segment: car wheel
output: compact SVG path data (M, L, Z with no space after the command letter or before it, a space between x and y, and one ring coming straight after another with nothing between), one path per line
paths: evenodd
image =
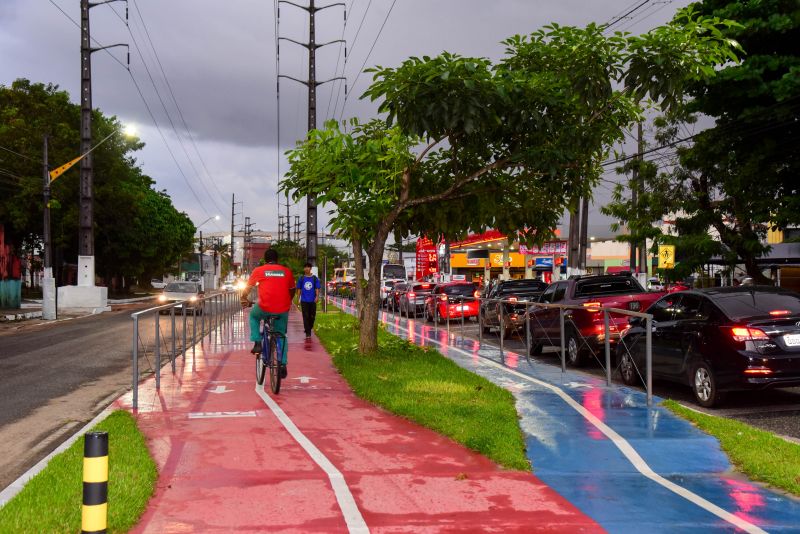
M700 405L704 407L711 407L718 403L723 398L716 385L716 381L712 369L705 363L699 363L694 368L691 385L695 398Z
M543 345L542 343L538 343L534 340L531 340L531 345L529 354L532 356L537 356L542 354L543 349Z
M565 339L565 356L567 365L574 367L580 367L583 363L580 347L580 340L578 335L573 329L569 328L566 332Z
M620 357L620 372L622 380L626 385L633 386L641 384L633 359L629 353L626 350Z

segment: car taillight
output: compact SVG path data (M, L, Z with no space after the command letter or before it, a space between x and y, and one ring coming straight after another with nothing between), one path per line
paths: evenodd
M409 292L407 295L407 296L409 299L417 297L415 292Z
M600 302L587 302L583 303L584 308L591 312L599 312L602 305L602 303Z
M764 367L749 367L744 370L744 374L749 375L767 375L772 374L773 371L771 369Z
M759 329L742 327L732 327L731 332L732 336L735 341L740 342L760 340L768 340L769 338L766 333Z
M510 296L506 299L511 303L515 303L518 302L518 298L515 296Z
M479 298L480 296L480 291L476 290L475 292L474 290L473 297L475 298Z
M446 302L448 300L448 296L446 295L440 295L439 298L441 301Z
M779 316L790 315L792 311L788 310L773 310L768 313L772 316Z
M426 289L430 288L430 284L422 284L421 287L422 289Z

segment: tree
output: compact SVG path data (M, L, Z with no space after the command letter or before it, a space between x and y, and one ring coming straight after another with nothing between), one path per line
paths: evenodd
M387 118L362 124L352 121L353 131L345 134L331 121L289 153L290 170L281 187L298 198L314 192L321 202L339 206L332 216L332 227L351 240L356 251L364 247L370 262L366 292L358 291L361 320L359 351L366 354L377 348L377 317L380 263L389 232L442 234L451 238L490 226L506 232L528 229L527 239L540 242L550 236L565 207L575 205L581 196L590 194L609 146L622 137L623 129L640 117L639 101L646 96L658 101L667 109L675 104L687 82L707 75L714 65L735 57L717 26L726 24L716 19L700 19L687 9L674 23L641 36L622 35L604 36L602 28L593 24L583 29L553 25L527 36L516 36L506 40L506 57L495 65L483 58L466 58L447 53L436 57L410 58L396 68L375 68L374 82L364 95L381 102L379 109ZM357 275L361 277L360 254L355 254Z
M109 282L125 277L149 280L152 274L162 275L184 251L190 250L194 226L185 214L178 212L166 193L153 190L154 181L142 173L132 154L144 146L140 141L115 134L94 150L94 228L97 270ZM18 243L40 241L43 232L42 173L43 136L48 135L50 167L72 160L80 153L80 106L69 101L69 95L57 87L20 79L12 83L10 87L0 86L0 145L14 152L0 151L0 217L11 239ZM51 219L54 251L63 250L64 259L76 261L77 255L79 173L77 165L52 183ZM116 117L107 117L96 109L93 113L93 134L98 140L122 129Z
M641 206L641 214L621 206L617 214L629 219L646 216L656 220L667 214L675 218L679 236L671 238L683 252L687 268L697 267L717 255L729 264L743 263L748 274L758 282L769 283L755 260L770 250L765 240L769 227L781 228L800 223L800 197L799 193L800 153L797 149L800 133L797 116L800 93L800 57L797 52L797 43L800 38L800 7L795 0L766 0L758 2L706 0L695 5L698 13L734 19L738 24L722 29L726 38L738 40L745 53L743 62L725 67L706 79L696 81L688 90L690 99L672 113L659 119L660 141L675 140L682 123L702 115L713 117L716 125L696 135L691 146L677 150L679 165L650 178L646 186L652 193Z

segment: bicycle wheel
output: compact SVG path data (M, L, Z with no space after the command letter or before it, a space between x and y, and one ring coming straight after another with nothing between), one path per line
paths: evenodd
M267 355L266 351L264 347L264 341L262 336L262 351L256 355L256 379L258 385L262 385L265 377L266 369L265 359Z
M268 364L270 373L270 386L273 393L278 394L280 390L281 383L280 364L280 357L278 354L277 345L277 341L275 337L271 337L269 344Z

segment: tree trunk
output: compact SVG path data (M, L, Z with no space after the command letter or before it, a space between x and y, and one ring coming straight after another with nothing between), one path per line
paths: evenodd
M352 246L355 264L355 278L354 285L356 309L360 324L361 324L363 311L363 293L362 282L364 278L363 249L360 238L354 235L352 242Z
M773 285L773 281L764 275L761 268L757 265L756 260L752 255L743 257L746 273L753 279L753 283L757 285Z
M361 304L359 349L359 353L366 355L375 352L378 347L377 339L378 321L378 316L380 305L380 276L383 253L386 240L388 236L388 230L378 229L378 231L374 241L368 251L369 263L369 277Z

